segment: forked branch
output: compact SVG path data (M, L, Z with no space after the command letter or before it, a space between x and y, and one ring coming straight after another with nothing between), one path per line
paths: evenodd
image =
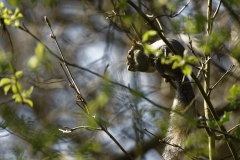
M100 130L104 131L115 143L130 159L134 160L125 150L121 145L112 135L107 129L108 128L93 116L90 115L87 104L80 91L80 90L76 84L74 79L68 66L66 62L63 54L59 45L56 37L54 34L53 30L52 30L50 22L46 16L44 18L51 32L50 36L55 42L57 46L66 70L64 68L60 62L60 64L69 82L71 87L75 90L77 94L76 96L81 102L84 107L84 111L88 116L90 118L97 124L98 124L100 128L95 128L87 126L81 126L73 128L65 127L65 130L59 129L64 133L69 133L77 129L83 128L87 129Z

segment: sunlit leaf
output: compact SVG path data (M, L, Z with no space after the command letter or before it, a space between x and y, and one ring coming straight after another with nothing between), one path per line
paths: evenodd
M44 56L45 45L44 47L43 43L38 43L35 49L35 53L38 60L41 61Z
M154 36L158 33L154 30L150 30L148 31L142 36L142 40L143 42L147 41L150 37Z
M184 66L183 64L182 70L183 74L187 75L191 75L192 71L190 67L188 66L190 65L185 64Z
M22 102L22 98L21 98L20 94L16 93L14 95L13 93L12 99L15 99L15 102L18 103Z
M9 4L15 6L17 5L19 0L8 0Z
M230 118L229 118L232 112L224 112L224 115L223 116L218 123L220 126L224 124L224 123L229 121Z
M236 97L240 90L240 87L234 84L231 88L230 91L231 97L234 98Z
M186 59L186 62L199 62L199 59L197 57L193 56L190 56L186 57L185 61Z
M3 89L4 89L4 94L7 95L7 91L8 92L12 85L10 84L6 84L8 85L5 85Z
M157 49L153 50L155 49L152 49L152 46L148 44L145 43L143 44L144 48L144 53L147 55L151 55L149 54L156 55L156 54L161 55L162 54L162 50Z
M34 87L32 85L26 92L28 98L30 96L33 91Z
M16 16L17 19L19 19L23 17L23 14L19 12Z
M108 100L108 97L106 93L102 92L98 97L97 101L99 106L101 106L101 107L105 106Z
M12 85L12 89L13 93L21 93L22 89L22 87L20 83L18 81L17 83Z
M12 80L9 78L2 78L0 82L0 87L7 84L11 83Z
M8 19L4 19L4 24L9 25L11 24L11 21Z
M21 76L22 78L23 72L22 71L18 71L15 73L15 76L18 80Z
M0 2L0 8L3 8L4 6L3 2Z
M29 60L28 63L28 67L34 71L37 71L39 68L39 61L37 57L36 56L32 56Z
M19 27L20 25L20 23L17 19L14 24L15 27Z
M24 101L23 99L24 103L28 104L30 107L33 107L33 103L32 100L28 99L24 99Z
M181 61L182 59L182 57L178 55L174 55L176 56L172 56L171 59L170 57L171 61Z
M216 121L208 121L207 123L209 127L216 127L217 125Z
M175 61L172 66L172 69L175 69L181 66L179 62L180 61Z

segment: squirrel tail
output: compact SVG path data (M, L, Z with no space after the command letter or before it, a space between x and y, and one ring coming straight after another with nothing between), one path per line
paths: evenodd
M165 160L178 159L177 157L179 157L179 153L184 152L183 147L184 149L184 142L189 134L190 130L196 126L195 122L196 122L195 116L196 112L195 107L195 102L194 104L195 97L193 89L187 78L186 77L184 82L182 82L182 75L178 75L177 77L180 77L176 79L177 85L177 94L172 106L172 111L170 115L169 127L167 133L165 140L168 144L164 147L163 157Z
M166 138L164 139L168 144L165 146L162 157L163 155L164 160L181 159L183 158L178 158L180 153L184 152L183 147L184 149L184 141L188 135L191 129L194 125L195 120L193 120L194 111L194 107L191 104L187 107L182 107L180 101L177 99L175 99L172 107L173 111L177 111L170 114L170 120ZM183 108L182 109L187 111L183 112L178 109ZM182 116L181 114L182 112Z

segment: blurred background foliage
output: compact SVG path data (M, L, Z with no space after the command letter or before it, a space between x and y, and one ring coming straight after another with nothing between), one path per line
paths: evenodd
M80 129L68 134L58 131L65 126L72 128L78 126L85 126L98 127L95 123L89 118L75 102L76 98L74 90L70 87L65 75L58 63L60 61L56 45L49 36L50 32L44 21L44 16L48 17L74 77L84 97L88 103L91 113L103 121L113 135L131 155L140 159L154 160L160 159L160 155L163 145L155 138L145 132L142 128L146 128L156 135L162 138L166 133L169 112L162 109L158 106L170 108L175 96L175 90L156 73L149 74L128 72L125 65L127 53L131 45L131 39L141 40L143 34L151 29L129 4L124 0L5 0L1 3L12 12L8 15L16 15L12 19L0 13L1 24L0 55L0 80L7 79L15 80L14 84L30 92L25 99L32 101L24 102L23 92L11 90L5 95L3 83L0 92L0 139L1 143L0 150L0 159L105 159L127 159L121 151L103 131ZM188 48L188 33L194 42L193 46L196 53L200 58L204 54L215 54L211 63L211 85L214 85L233 63L237 65L211 93L211 100L219 115L224 115L224 111L232 111L228 121L224 123L228 129L240 123L239 104L239 89L237 90L239 83L240 39L239 35L240 23L240 0L223 1L219 11L213 22L212 34L206 37L207 11L207 0L191 1L179 15L171 17L189 2L184 0L145 0L147 1L133 1L145 13L156 16L160 22L165 36L178 39ZM203 115L203 99L196 89L198 111ZM218 155L225 156L230 155L224 145L218 145ZM160 38L152 35L148 40L150 44ZM219 1L213 0L213 12L217 8ZM21 95L17 104L12 96L16 94ZM22 75L16 79L10 77L16 75L17 71L21 71ZM239 137L239 129L236 133ZM132 93L131 89L137 91Z

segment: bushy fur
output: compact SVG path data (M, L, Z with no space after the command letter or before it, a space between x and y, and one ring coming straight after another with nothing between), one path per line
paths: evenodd
M142 45L133 40L133 47L129 50L127 59L128 69L130 71L152 72L156 70L163 76L168 76L177 83L177 93L172 108L173 112L171 112L169 126L165 140L170 144L177 145L182 147L184 140L189 133L190 128L195 123L191 122L194 121L194 114L195 108L193 107L194 93L193 89L186 76L184 82L182 82L183 78L182 71L178 68L173 70L171 64L165 65L167 64L161 64L160 59L160 55L156 54L156 59L154 62L154 68L152 67L148 56L144 53L144 49ZM163 152L163 158L166 160L177 159L178 155L182 152L182 149L176 146L166 145ZM169 56L170 50L162 40L159 40L151 45L153 50L159 49L165 56ZM177 50L179 56L183 56L184 48L177 40L173 39L168 39L169 43Z

